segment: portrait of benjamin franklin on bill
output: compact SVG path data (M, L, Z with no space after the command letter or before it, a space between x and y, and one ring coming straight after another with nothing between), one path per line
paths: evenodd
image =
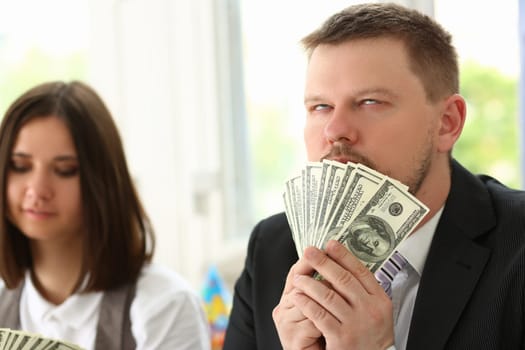
M344 234L344 239L343 244L358 258L366 262L374 263L382 261L390 255L395 246L395 236L393 231L389 224L382 219L378 217L370 215L366 215L358 218L352 223Z

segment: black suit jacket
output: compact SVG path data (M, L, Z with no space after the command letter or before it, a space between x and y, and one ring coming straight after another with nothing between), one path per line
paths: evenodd
M488 176L475 176L453 161L452 172L452 187L431 245L420 282L409 332L407 350L458 349L500 349L504 350L525 349L524 321L525 311L525 192L510 190ZM257 225L251 235L244 269L235 286L234 302L225 341L224 350L265 350L282 349L271 315L273 308L278 304L289 268L298 259L285 214L278 214L262 221Z

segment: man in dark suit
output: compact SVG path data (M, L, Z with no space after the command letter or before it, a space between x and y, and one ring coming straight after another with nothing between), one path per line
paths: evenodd
M525 349L525 193L507 188L488 176L475 176L451 158L451 151L463 128L466 114L466 103L459 93L457 56L449 34L431 19L415 11L393 4L365 4L351 7L329 18L326 23L302 40L309 57L305 94L306 119L305 140L308 159L314 161L325 159L362 163L408 185L410 191L429 208L429 213L398 249L408 263L393 280L391 298L385 293L374 277L345 247L334 241L329 242L324 251L310 246L298 260L286 217L280 214L261 221L252 232L244 270L236 283L234 302L223 350L324 349L414 349ZM311 278L314 270L323 275L324 282Z

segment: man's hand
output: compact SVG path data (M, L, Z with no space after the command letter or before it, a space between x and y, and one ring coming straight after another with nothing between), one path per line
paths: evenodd
M350 349L383 350L394 343L392 311L391 301L368 269L343 246L334 240L327 243L326 252L313 247L306 248L302 259L290 271L280 304L274 311L274 317L284 349L325 349L329 350ZM317 271L325 280L319 281L311 277L312 271ZM326 347L318 341L321 334L326 342ZM306 327L303 333L298 326Z
M311 276L314 271L302 258L291 268L288 274L284 290L279 303L274 309L272 314L282 345L285 350L319 350L324 349L324 344L321 340L322 334L315 326L313 322L304 316L301 310L297 308L295 304L296 294L302 292L294 288L294 280L298 275Z

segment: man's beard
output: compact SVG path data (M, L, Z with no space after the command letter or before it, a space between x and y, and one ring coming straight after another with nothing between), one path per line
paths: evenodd
M413 169L411 173L407 179L400 179L396 178L396 180L400 181L409 187L409 192L414 195L416 195L428 173L431 164L432 146L432 142L426 142L423 146L421 153L415 154L412 161ZM338 159L343 158L356 163L360 163L368 167L391 177L391 172L387 170L382 170L370 159L364 155L355 152L349 144L344 142L338 141L334 142L330 151L325 156L321 157L321 161L325 159Z

